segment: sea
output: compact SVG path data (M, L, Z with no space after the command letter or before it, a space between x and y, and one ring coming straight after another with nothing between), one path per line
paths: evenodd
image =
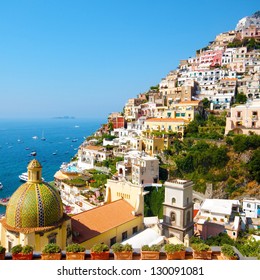
M52 118L48 119L4 119L0 120L0 181L3 185L3 189L0 190L0 198L10 197L14 192L22 183L18 176L22 173L27 171L28 163L35 158L42 164L42 175L46 182L50 182L54 180L54 175L59 169L62 163L70 161L77 153L79 146L83 143L85 138L93 134L102 124L106 122L105 119ZM5 213L6 207L0 204L0 215ZM35 156L30 154L36 152Z

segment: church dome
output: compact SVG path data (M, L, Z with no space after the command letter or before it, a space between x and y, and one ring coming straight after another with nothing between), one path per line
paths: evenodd
M42 167L38 161L34 159L28 164L28 181L20 186L12 195L8 203L6 211L6 224L14 228L35 228L52 226L59 222L63 216L63 205L59 194L55 188L42 181L41 172Z

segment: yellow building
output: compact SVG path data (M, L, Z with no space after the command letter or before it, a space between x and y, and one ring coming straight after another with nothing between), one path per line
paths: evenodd
M106 186L106 192L105 205L94 208L76 215L72 216L73 242L79 243L83 245L89 250L94 244L102 243L102 242L110 246L117 242L121 242L143 229L144 194L145 196L144 188L140 185L136 185L126 181L108 180Z
M179 134L181 136L183 136L185 127L189 122L188 120L181 118L150 118L145 121L145 128L146 132L167 132L165 133L171 132Z
M45 245L49 243L56 243L63 249L65 249L66 245L71 242L71 223L70 218L63 213L63 207L61 199L57 190L45 182L42 181L42 167L38 161L34 159L28 164L28 181L20 186L12 195L8 203L5 216L0 221L0 237L1 245L7 248L7 251L10 252L12 247L19 244L24 245L32 245L35 251L42 251Z
M134 208L128 202L123 199L118 200L92 209L75 215L71 219L73 231L73 242L79 243L87 249L89 249L94 245L98 243L102 243L106 244L110 246L117 242L121 242L142 229L143 229L143 216L140 214L134 212Z

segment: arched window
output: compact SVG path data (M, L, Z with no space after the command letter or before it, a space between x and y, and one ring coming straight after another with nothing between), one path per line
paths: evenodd
M172 204L175 204L176 202L176 198L174 196L172 199Z
M176 220L176 213L175 212L171 212L170 214L170 218L171 224L175 224Z
M247 205L247 208L251 208L251 206L249 202Z

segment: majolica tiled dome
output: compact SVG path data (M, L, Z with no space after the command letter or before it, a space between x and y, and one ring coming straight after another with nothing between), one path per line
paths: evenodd
M19 187L10 198L6 211L6 224L15 228L35 228L52 226L61 220L63 216L63 208L61 198L55 188L42 181L41 172L42 167L38 161L35 159L28 164L28 181Z

